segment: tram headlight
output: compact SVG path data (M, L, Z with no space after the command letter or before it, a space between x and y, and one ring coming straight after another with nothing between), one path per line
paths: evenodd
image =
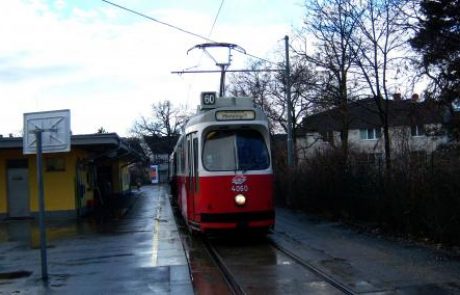
M240 194L239 194L234 197L235 202L238 206L242 206L245 205L246 201L246 197L244 195Z

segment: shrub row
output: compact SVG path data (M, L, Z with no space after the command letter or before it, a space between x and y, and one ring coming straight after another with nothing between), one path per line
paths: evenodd
M346 163L339 151L331 151L317 154L316 156L301 162L294 168L287 168L283 153L278 153L275 162L275 194L277 204L333 218L345 219L350 221L376 225L385 230L413 237L428 239L438 242L460 244L460 148L445 147L428 156L399 156L392 161L391 171L385 171L383 160L362 161L362 154L350 153Z

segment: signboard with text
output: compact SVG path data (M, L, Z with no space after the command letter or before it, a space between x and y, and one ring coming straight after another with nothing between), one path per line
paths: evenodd
M159 182L159 176L158 165L151 165L150 168L150 175L151 183L154 184L158 184Z

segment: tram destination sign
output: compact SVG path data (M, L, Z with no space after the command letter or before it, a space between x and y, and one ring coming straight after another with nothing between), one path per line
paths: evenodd
M217 111L216 114L216 120L221 121L242 120L254 120L255 118L255 112L251 110L226 110L222 111Z

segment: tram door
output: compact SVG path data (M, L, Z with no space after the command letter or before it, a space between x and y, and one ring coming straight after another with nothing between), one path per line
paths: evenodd
M196 133L192 133L187 136L187 146L188 180L187 186L188 194L188 198L187 202L188 210L188 215L190 219L194 220L195 214L195 200L197 196L199 182L198 181L198 139Z

